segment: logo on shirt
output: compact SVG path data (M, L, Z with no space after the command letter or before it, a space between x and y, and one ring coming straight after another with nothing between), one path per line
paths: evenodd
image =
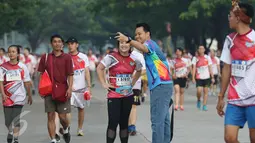
M245 44L247 48L250 48L255 45L255 42L253 41L251 42L246 42Z
M136 64L134 62L130 62L130 65L133 66Z

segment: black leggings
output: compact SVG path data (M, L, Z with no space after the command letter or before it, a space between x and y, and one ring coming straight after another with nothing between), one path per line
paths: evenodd
M109 117L107 132L107 143L114 143L114 141L116 137L116 130L118 125L120 126L120 130L119 134L121 142L122 143L128 143L128 125L129 117L131 110L133 101L132 103L132 101L133 97L126 97L124 98L112 98L108 99L108 119Z
M13 105L15 106L6 107L4 106L5 123L5 124L8 129L9 129L13 126L11 125L14 124L14 127L20 127L20 116L23 106L19 105Z

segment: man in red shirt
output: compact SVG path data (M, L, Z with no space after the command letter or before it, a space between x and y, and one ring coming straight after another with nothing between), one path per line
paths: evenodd
M44 55L42 57L39 65L38 72L42 73L46 70L48 72L53 84L53 94L45 97L45 112L47 112L48 118L48 128L49 134L52 140L51 143L56 143L55 128L56 130L55 117L55 112L57 112L59 116L60 122L62 124L64 131L63 129L63 134L65 142L68 143L70 142L69 123L67 118L66 117L67 113L70 113L71 109L70 99L72 90L73 80L73 65L71 56L68 54L63 53L62 49L64 41L60 35L53 35L51 38L51 44L53 48L53 52L48 54L48 56ZM66 93L63 98L67 99L64 101L60 101L53 97L56 97L61 94L61 93L63 89L55 90L59 87L55 85L65 85L66 85ZM56 88L54 88L54 86L56 86Z

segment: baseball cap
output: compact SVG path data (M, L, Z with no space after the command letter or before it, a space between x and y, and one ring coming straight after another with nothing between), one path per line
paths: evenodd
M74 43L78 43L78 40L74 37L69 37L67 41L65 42L67 43L71 42Z

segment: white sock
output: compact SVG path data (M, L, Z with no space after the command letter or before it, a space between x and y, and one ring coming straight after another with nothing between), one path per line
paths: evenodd
M66 130L63 131L64 135L65 134L69 132L69 127L67 127Z
M51 143L52 142L57 142L56 139L52 139Z

